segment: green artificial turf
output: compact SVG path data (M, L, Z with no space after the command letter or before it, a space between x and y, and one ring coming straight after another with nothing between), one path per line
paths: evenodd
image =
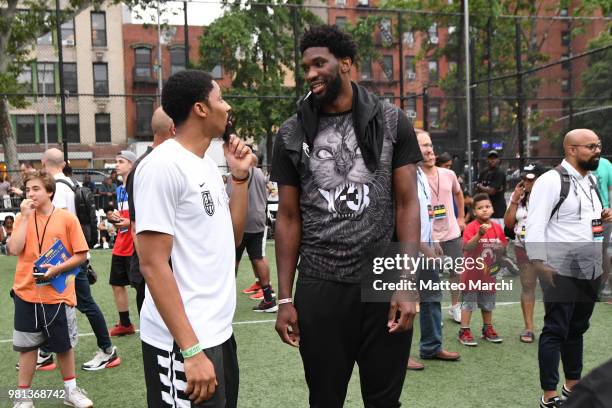
M535 407L540 395L538 376L537 345L519 343L518 335L522 329L522 316L519 304L499 305L494 314L495 327L504 340L503 344L482 343L476 348L462 347L456 340L458 325L450 321L445 309L443 330L445 348L463 353L460 362L425 361L426 369L420 372L408 371L401 399L404 407L441 407L464 408L497 406L514 407ZM240 369L240 386L239 407L270 408L307 407L308 394L298 350L281 343L274 329L275 314L254 313L249 309L257 303L239 291L252 283L254 277L246 255L241 264L237 284L238 298L234 329L238 346ZM93 372L78 371L78 384L88 392L96 407L146 407L145 392L139 336L135 335L113 339L123 363L116 368ZM17 372L14 367L18 355L12 349L13 305L8 293L12 284L16 258L2 256L0 260L0 370L0 406L11 406L5 395L16 385ZM584 373L612 357L612 305L598 303L591 321L591 327L585 337ZM99 276L99 282L91 287L110 327L118 320L111 289L108 283L111 255L109 250L92 251L92 263ZM78 312L79 342L76 348L76 358L78 366L92 357L97 347L88 320ZM61 389L61 380L58 369L52 372L37 372L33 386L40 389ZM347 394L345 407L362 407L358 374L355 368ZM268 241L267 251L272 270L272 281L276 282L273 241ZM135 292L130 290L131 320L138 321L135 303ZM542 327L542 304L537 304L536 311L537 332ZM417 322L415 326L412 351L417 354L419 331ZM472 324L473 330L478 333L481 323L479 315L475 312ZM64 406L56 400L36 403L42 407Z

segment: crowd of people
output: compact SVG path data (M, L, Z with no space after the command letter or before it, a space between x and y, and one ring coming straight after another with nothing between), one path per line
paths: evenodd
M49 148L42 157L43 171L26 169L18 192L25 195L16 219L6 218L0 234L5 252L18 257L12 293L15 307L14 350L19 352L18 377L19 396L13 407L32 408L31 385L36 370L52 370L57 359L64 384L66 406L91 407L94 403L76 383L74 348L77 342L75 309L87 315L100 349L80 368L91 371L118 366L122 362L111 337L135 334L135 326L129 313L129 285L136 291L148 407L184 406L237 407L239 384L239 367L232 325L236 304L236 275L245 248L256 280L242 292L260 300L253 311L277 314L275 329L283 342L300 350L311 407L343 407L353 367L358 363L364 407L398 407L407 369L423 370L426 365L410 357L414 319L419 312L420 335L418 354L421 360L459 361L462 355L443 343L443 330L456 330L442 323L442 281L450 283L449 318L457 324L457 347L479 345L472 331L472 313L479 308L482 316L481 340L497 344L504 343L493 319L501 270L509 267L507 250L512 247L520 278L524 330L514 334L526 344L537 342L541 396L533 396L541 408L586 406L590 382L582 381L583 340L597 297L609 290L609 258L607 252L612 223L608 189L612 188L612 164L601 157L601 140L588 129L573 129L564 138L564 162L549 171L535 162L524 167L508 203L505 198L506 180L497 150L487 153L487 168L479 174L474 196L465 192L449 154L436 155L430 134L413 128L403 112L349 79L358 48L352 38L332 25L307 29L300 41L304 74L311 91L298 102L297 113L280 125L275 141L270 180L266 179L251 148L235 134L220 87L207 73L191 69L172 75L162 89L162 105L153 114L154 143L140 159L127 150L116 155L117 186L110 177L97 192L108 198L106 216L94 226L101 240L84 230L83 187L92 188L90 179L80 184L66 175L62 151ZM363 298L363 271L372 271L367 253L381 245L411 259L452 260L448 278L435 263L390 272L394 283L416 284L418 289L392 290L376 301ZM113 245L110 281L119 321L110 329L90 290L89 247ZM272 288L270 267L265 250L269 197L278 203L275 227L277 294ZM215 162L206 153L212 139L222 135L229 172L224 179ZM36 263L58 239L67 255L58 263ZM537 281L543 292L544 320L538 339L534 317ZM559 363L566 374L559 393ZM59 278L66 285L60 290L54 285Z

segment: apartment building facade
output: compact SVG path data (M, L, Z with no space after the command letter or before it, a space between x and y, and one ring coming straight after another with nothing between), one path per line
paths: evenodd
M27 99L29 103L25 109L10 109L11 120L16 137L20 160L39 160L43 151L48 147L59 146L65 139L69 144L69 158L74 167L96 167L113 158L115 153L126 146L125 98L112 96L125 94L121 6L116 5L102 6L98 9L88 8L61 26L62 38L64 89L66 96L66 135L62 132L60 116L58 45L55 31L41 35L31 53L31 62L20 75L23 93L31 94Z

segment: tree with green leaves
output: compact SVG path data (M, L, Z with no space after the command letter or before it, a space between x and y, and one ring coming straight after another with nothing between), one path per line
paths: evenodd
M281 6L287 3L276 0L270 1L242 1L236 0L227 2L224 14L208 26L200 41L201 69L210 70L219 63L231 77L231 88L224 92L233 96L230 101L241 137L251 138L256 142L265 140L267 159L271 158L272 148L272 137L279 125L295 110L296 94L295 87L285 85L295 69L295 35L300 35L306 25L318 22L318 18L307 10L300 7L301 1L288 3L293 7ZM295 80L300 85L300 70L297 70ZM304 89L300 89L297 94L301 94ZM277 3L279 7L269 6ZM264 96L275 96L268 99Z
M612 76L610 72L612 65L612 48L608 48L604 51L592 54L589 58L588 68L582 75L582 90L580 96L586 98L598 98L593 100L581 99L577 106L577 115L574 119L577 127L592 129L601 137L603 146L603 154L612 154L612 123L609 119L612 115ZM608 47L612 47L612 35L610 31L603 31L601 35L589 43L590 50Z

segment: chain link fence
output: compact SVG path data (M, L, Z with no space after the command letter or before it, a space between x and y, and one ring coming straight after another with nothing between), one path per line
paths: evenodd
M566 15L512 16L488 17L486 12L470 15L470 60L466 62L463 38L463 14L456 12L434 12L418 10L387 10L374 7L367 2L337 0L326 5L266 5L271 11L290 8L294 27L287 26L287 35L300 34L296 24L305 13L315 14L322 23L335 24L353 34L359 46L359 55L351 74L352 79L402 109L416 127L430 132L437 154L447 152L453 159L453 169L466 176L468 152L472 152L474 173L483 166L486 152L494 148L501 153L503 166L511 175L526 161L539 161L552 166L561 160L560 138L569 129L604 120L609 114L612 103L610 95L589 94L589 73L592 57L610 52L611 44L589 49L589 42L610 28L611 17L572 18ZM124 43L125 65L120 76L130 94L110 94L107 79L94 81L92 94L79 93L77 89L84 89L70 69L62 69L66 89L65 116L61 116L57 63L34 61L20 78L25 92L21 94L0 94L0 98L8 98L10 123L16 142L20 162L30 161L38 168L45 148L56 147L65 150L75 176L82 182L88 176L97 192L111 174L115 156L120 150L128 148L140 155L152 140L151 117L159 102L155 61L157 43L145 44L150 50L150 60L143 60L132 44ZM244 99L257 101L259 107L283 105L292 108L299 97L308 91L300 66L300 49L294 48L294 66L286 66L285 93L281 95L247 94L231 86L231 72L216 72L227 100L238 108ZM269 167L274 132L262 133L239 130L240 135L255 144L266 174ZM20 174L6 172L6 166L0 169L11 186L19 188ZM470 74L471 112L466 112L465 75ZM99 196L99 208L104 208L113 198L103 192ZM176 62L168 61L168 69L162 68L164 80L174 71ZM612 153L612 149L605 141L610 135L600 135L604 142L604 153ZM190 38L190 48L198 48L201 38ZM471 122L471 142L468 146L467 119ZM275 117L272 129L277 129L284 119ZM203 58L199 56L190 63L197 68ZM16 195L9 206L16 209L18 199ZM220 160L221 171L227 171ZM77 61L75 65L93 61Z

